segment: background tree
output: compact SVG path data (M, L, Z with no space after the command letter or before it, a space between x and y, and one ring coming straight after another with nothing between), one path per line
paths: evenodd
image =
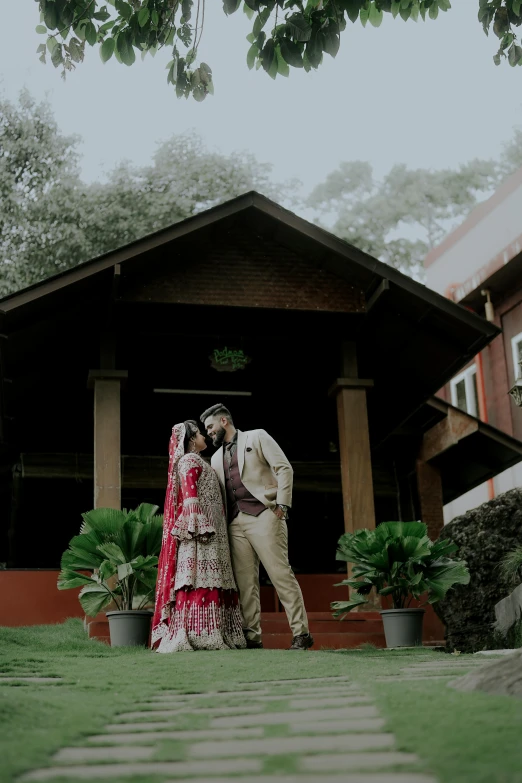
M200 102L214 90L210 65L200 61L196 66L204 25L206 0L58 0L39 0L40 22L35 31L48 37L37 49L43 63L48 53L54 66L61 68L63 76L84 58L86 45L98 48L104 62L113 56L128 67L135 62L136 54L155 53L164 46L173 53L167 65L167 81L174 86L178 97L191 95ZM340 37L349 22L380 26L385 13L405 20L434 19L451 8L450 0L306 0L222 0L224 13L233 14L241 7L253 22L248 39L247 65L261 67L272 77L288 76L291 68L317 69L321 64L325 53L335 58L340 46ZM516 36L516 28L522 24L522 0L465 0L477 3L478 19L487 35L491 28L500 41L499 50L493 59L497 65L505 58L513 66L522 64L522 49Z
M432 171L421 169L410 169L404 164L395 165L382 180L376 180L371 165L360 161L343 163L312 191L307 200L307 206L315 211L316 219L342 238L383 261L419 279L423 278L423 261L427 253L442 240L447 233L464 219L478 202L485 199L501 182L522 164L522 129L516 129L513 140L506 145L499 161L474 160L455 169Z
M123 162L110 172L107 182L88 185L81 181L77 164L79 139L61 135L47 103L38 104L24 91L16 105L6 100L0 101L0 297L121 246L247 191L256 190L278 201L289 202L296 184L276 185L270 179L271 166L260 163L249 153L234 153L229 156L207 150L199 136L175 136L159 145L151 165L139 168Z

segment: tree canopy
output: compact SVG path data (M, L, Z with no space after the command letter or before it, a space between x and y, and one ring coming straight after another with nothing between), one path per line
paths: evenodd
M173 85L178 97L193 97L199 102L214 91L211 66L197 58L204 30L206 0L57 0L39 0L40 20L35 30L46 37L46 42L39 45L37 51L44 63L48 53L54 66L61 69L63 77L84 59L86 46L98 48L103 63L113 57L128 67L135 63L136 53L155 55L160 48L167 48L173 54L167 65L167 82ZM247 63L249 68L263 68L270 77L288 76L291 68L318 69L325 53L335 58L340 46L341 35L350 22L379 27L385 14L407 21L436 20L440 12L451 10L451 0L222 0L224 13L230 15L242 8L252 21L252 30L247 37ZM522 0L465 0L477 4L478 18L487 36L491 29L501 42L493 61L498 65L505 58L511 66L522 65L522 50L515 31L522 23Z
M423 260L431 249L441 242L445 235L465 219L474 206L488 197L502 182L522 165L522 129L516 128L512 138L505 146L496 160L475 159L454 169L431 170L425 169L411 169L403 164L395 164L383 178L377 179L370 164L362 161L349 161L341 163L337 169L327 175L324 181L315 187L306 200L306 206L314 210L318 222L326 222L325 227L352 244L405 273L423 279Z
M299 196L300 182L273 183L270 167L246 152L227 155L208 150L197 135L175 136L159 145L149 165L137 167L122 162L109 173L106 182L83 183L78 166L78 137L62 135L47 104L37 102L24 90L17 103L0 99L0 296L6 295L253 189L298 211L311 210L319 224L361 249L408 274L422 278L424 255L522 163L522 129L517 129L497 160L474 160L455 169L434 170L412 169L403 164L394 165L384 177L377 179L369 162L345 160L306 196Z
M228 156L208 150L197 135L175 136L159 145L150 165L141 168L122 162L109 173L107 182L87 184L81 180L78 164L78 138L61 134L47 103L37 103L26 91L22 91L18 103L0 99L0 297L109 251L250 190L257 190L278 201L290 202L295 183L275 185L270 178L271 166L259 162L250 153L234 153Z

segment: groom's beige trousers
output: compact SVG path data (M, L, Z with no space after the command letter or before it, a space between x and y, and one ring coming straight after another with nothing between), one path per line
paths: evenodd
M288 537L286 521L280 519L268 508L256 517L241 512L229 525L229 536L233 568L239 592L244 631L247 638L253 641L261 641L261 614L259 572L259 560L263 565L273 585L286 612L293 636L308 633L308 622L301 589L288 561Z

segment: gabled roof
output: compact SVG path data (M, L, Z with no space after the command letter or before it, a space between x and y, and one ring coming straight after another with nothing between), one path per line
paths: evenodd
M186 237L232 216L255 212L278 223L296 238L300 234L301 245L308 240L313 244L316 258L330 254L338 262L332 264L332 270L343 276L343 262L349 261L358 274L368 299L384 279L443 311L450 312L459 320L477 326L482 325L485 336L496 336L495 328L462 308L458 309L446 299L388 265L381 262L347 242L291 212L253 190L252 191L133 242L125 246L88 261L0 299L0 313L6 314L56 292L76 285L120 264L129 263L134 259L182 237Z
M357 336L360 377L373 378L376 384L369 394L370 425L374 427L372 438L374 445L387 436L465 365L499 333L497 327L319 227L305 220L255 192L250 192L46 280L0 300L0 331L8 333L19 328L37 328L38 320L52 317L62 308L74 308L77 302L99 299L111 289L116 269L138 276L148 265L148 259L161 254L163 264L176 264L175 243L195 242L207 232L218 242L226 243L228 230L238 225L251 231L252 243L261 235L269 236L275 244L288 248L363 292L366 303L364 313L350 316L360 321ZM350 334L338 334L339 339L353 339L353 328ZM325 380L326 389L334 378Z

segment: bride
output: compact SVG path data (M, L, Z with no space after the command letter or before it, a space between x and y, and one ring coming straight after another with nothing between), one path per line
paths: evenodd
M243 648L247 645L242 629L237 589L231 564L226 521L218 478L213 470L199 455L206 447L206 442L195 421L190 420L174 426L169 449L169 473L165 504L162 546L159 561L155 608L152 631L152 648L161 653L204 649L209 650Z

